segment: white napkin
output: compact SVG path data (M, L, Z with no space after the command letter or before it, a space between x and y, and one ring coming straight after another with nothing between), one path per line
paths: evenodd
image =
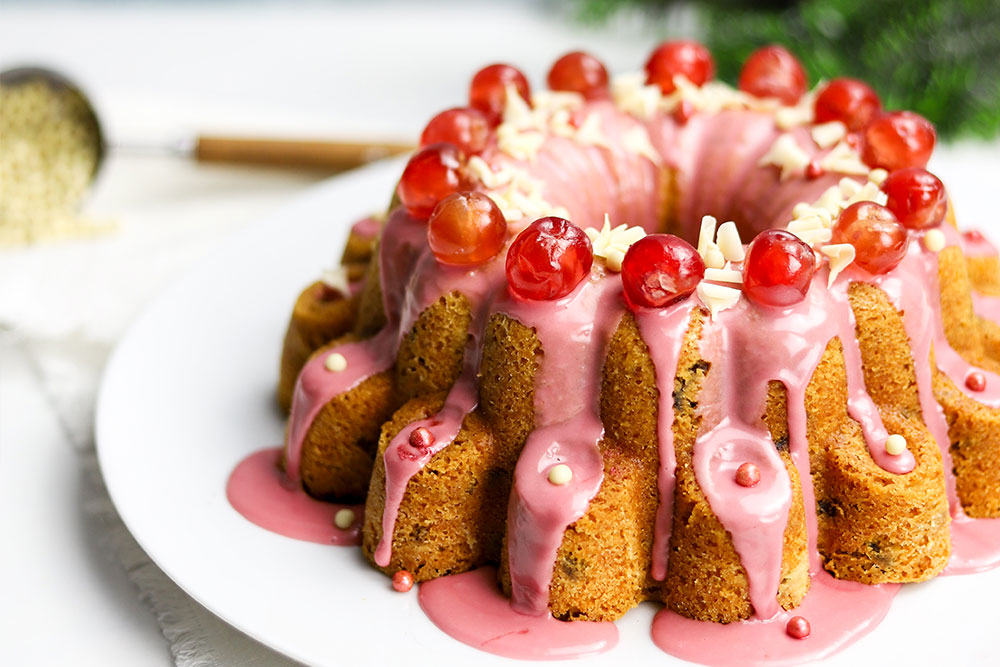
M69 440L80 455L86 479L86 510L99 532L98 539L120 563L157 619L178 667L278 666L297 664L256 642L213 615L174 584L145 554L121 521L110 500L98 469L93 437L94 404L103 368L111 349L132 320L157 291L242 224L253 221L317 179L317 174L295 174L196 166L177 161L121 158L109 161L90 210L98 216L119 218L119 230L112 236L0 251L0 335L5 343L17 343L29 357Z

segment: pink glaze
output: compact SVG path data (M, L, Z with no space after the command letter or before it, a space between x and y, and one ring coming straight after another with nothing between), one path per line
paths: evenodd
M351 234L360 238L369 239L375 239L381 230L383 224L373 216L369 216L355 222L351 228Z
M995 322L1000 322L1000 297L981 294L977 292L972 292L972 296L975 314L980 317Z
M673 389L680 354L695 300L687 299L680 303L661 309L640 309L635 312L636 321L642 338L647 344L657 378L658 396L657 431L659 460L658 481L659 502L655 521L651 573L654 580L661 581L666 577L669 543L673 513L676 461L673 443L674 402Z
M932 384L933 370L929 359L932 346L938 369L946 374L958 388L971 398L994 408L1000 406L1000 377L972 366L959 356L948 343L944 331L940 305L937 254L923 249L920 243L911 243L908 254L898 268L877 282L904 315L904 324L914 352L914 361L923 420L939 445L946 474L946 487L951 513L952 555L945 572L949 574L973 573L1000 565L1000 519L970 519L964 513L957 495L951 455L951 441L944 413L934 398ZM965 386L965 377L973 370L980 370L987 378L987 388L982 392L972 392ZM950 246L959 243L958 234L949 228L943 227ZM914 284L927 286L926 290L912 289Z
M226 486L227 498L234 509L254 524L272 532L299 540L343 546L360 544L360 528L364 505L353 506L322 502L307 495L300 485L288 481L280 468L282 448L276 447L258 451L243 459L232 472ZM339 511L346 508L355 512L355 521L349 529L341 530L335 526L334 518Z
M526 326L533 328L544 351L535 376L534 401L536 422L516 465L508 515L508 546L513 608L523 613L538 615L547 613L548 591L557 552L567 527L584 515L603 479L603 460L598 444L604 435L599 413L601 374L607 342L623 311L622 286L617 277L591 277L565 298L549 302L523 300L511 293L495 307ZM570 466L574 477L561 487L548 481L548 469L560 463Z
M567 659L595 655L612 650L618 643L618 630L613 622L562 622L547 615L528 615L517 613L499 589L496 570L490 566L469 572L442 577L420 585L419 600L421 607L433 623L450 636L477 649L510 658L525 660Z
M651 634L654 643L665 652L682 659L716 667L737 667L795 665L827 658L845 648L875 628L886 615L899 586L874 586L838 580L821 569L813 574L811 589L802 604L790 612L783 610L767 620L725 624L698 621L686 618L668 609L661 610L654 619ZM786 634L786 624L792 616L802 616L811 622L811 633L807 639L795 639Z
M497 289L506 284L503 274L503 255L499 256L486 265L469 269L462 269L438 264L431 253L426 253L418 266L423 269L421 276L436 276L436 280L425 280L420 283L422 288L414 289L419 307L412 308L400 331L407 331L412 325L414 317L442 294L459 291L468 299L472 313L469 338L463 361L463 372L448 394L441 410L429 418L415 422L394 437L384 452L386 498L383 513L383 532L375 553L375 562L384 567L390 563L392 540L395 523L409 480L426 465L432 456L450 444L458 434L465 416L478 405L478 387L476 382L488 310ZM415 450L409 443L409 432L420 426L427 428L434 437L434 444L422 451Z
M980 233L981 239L975 239L963 233L958 238L963 254L969 257L994 257L998 255L998 250L992 242ZM947 228L947 225L942 226Z

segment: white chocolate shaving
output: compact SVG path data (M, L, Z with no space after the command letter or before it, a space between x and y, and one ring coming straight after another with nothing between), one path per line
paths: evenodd
M870 170L862 161L857 151L844 141L835 145L831 152L821 159L819 165L825 172L868 176Z
M841 121L833 121L813 126L810 132L814 142L821 148L830 148L842 140L847 135L847 128Z
M617 272L621 271L621 263L630 246L646 235L645 229L637 226L631 227L625 224L612 228L608 214L605 214L604 225L600 230L589 228L584 231L591 241L594 256L604 259L608 269Z
M758 162L759 167L772 165L780 168L780 179L784 181L791 177L794 173L803 170L808 164L810 160L808 153L802 149L792 135L787 133L779 136L774 142L768 151Z
M738 229L733 221L727 221L720 226L717 233L717 244L726 261L730 262L739 263L745 259L745 250Z
M539 131L521 131L517 127L504 123L498 126L496 133L498 149L517 160L533 161L538 151L545 142L545 136Z
M651 142L647 131L643 126L638 125L625 132L622 138L623 144L626 150L632 153L648 159L654 164L659 165L663 161L654 148Z
M703 281L699 283L696 291L702 302L709 308L713 320L719 312L720 312L736 305L742 294L742 290L714 284Z
M567 91L559 91L541 90L532 93L532 104L534 108L550 112L563 111L569 111L581 107L584 103L584 97L578 93Z
M321 275L321 280L324 284L333 289L346 296L350 294L347 269L343 266L337 266L333 268L324 270Z
M817 229L804 230L793 233L804 242L811 246L815 246L821 244L829 242L832 238L832 230L821 228Z
M714 245L714 241L717 223L717 219L713 216L709 215L702 216L697 249L700 255L704 255L710 245Z
M589 114L581 125L574 138L576 142L582 145L598 146L604 148L611 149L611 144L601 128L600 117L596 114Z
M832 286L838 275L854 261L856 256L856 251L853 245L845 243L827 245L821 248L820 252L827 257L829 261L830 273L828 281L828 288Z
M704 276L704 279L711 282L717 282L742 284L743 280L743 274L739 271L729 268L706 268Z
M468 169L474 175L476 179L486 187L492 189L506 185L513 180L513 174L511 170L504 168L494 172L486 161L479 156L473 156L468 159L467 164Z
M868 181L878 186L882 185L888 176L888 171L881 168L875 168L870 171L868 175Z

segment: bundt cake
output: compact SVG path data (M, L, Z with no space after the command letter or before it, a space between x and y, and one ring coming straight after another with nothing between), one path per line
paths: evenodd
M516 613L564 620L613 621L645 599L664 603L652 633L658 646L688 659L722 663L821 655L881 619L898 584L1000 563L1000 267L997 252L980 234L959 232L942 182L925 169L935 142L934 128L916 113L883 111L876 92L857 79L835 79L807 91L807 78L796 58L780 46L763 47L748 58L736 88L714 80L712 55L698 43L677 40L657 47L641 73L610 78L600 61L580 51L563 57L549 71L549 91L532 93L523 74L509 65L492 65L474 75L468 107L446 110L428 123L387 214L353 229L341 269L303 291L295 305L282 356L279 401L290 410L283 464L286 476L315 498L364 504L361 549L375 567L422 583L421 603L435 622L472 644L478 635L448 626L446 606L496 580ZM511 632L485 650L514 653ZM713 640L727 644L726 661L710 651ZM827 614L837 604L852 612Z

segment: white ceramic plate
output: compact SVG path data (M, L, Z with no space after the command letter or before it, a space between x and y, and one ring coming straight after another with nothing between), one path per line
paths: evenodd
M415 595L393 593L387 579L366 564L357 548L331 547L293 540L260 529L235 512L225 498L225 482L234 465L250 452L282 442L283 420L273 402L279 354L287 317L297 292L337 258L350 222L385 203L402 165L397 161L378 165L329 181L311 190L272 217L257 224L160 295L121 342L108 367L99 400L97 426L99 457L110 493L126 525L153 560L184 590L221 618L273 649L310 665L507 664L513 662L469 648L442 633L422 614ZM903 590L882 626L827 663L833 665L882 664L996 664L996 599L1000 594L1000 570L975 576L943 578ZM581 661L587 664L680 663L653 646L648 631L657 605L646 603L619 621L621 644L608 654Z

